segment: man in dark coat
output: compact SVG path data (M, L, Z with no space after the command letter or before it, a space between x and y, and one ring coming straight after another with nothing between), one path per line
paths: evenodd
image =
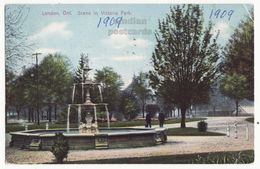
M159 126L162 127L163 127L164 121L165 121L165 117L164 113L160 112L158 118L159 122Z
M150 113L147 113L146 116L146 127L150 127L151 129L151 117Z

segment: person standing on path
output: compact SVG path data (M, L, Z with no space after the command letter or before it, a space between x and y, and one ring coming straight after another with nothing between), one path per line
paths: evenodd
M164 121L165 121L165 117L164 113L160 112L158 118L159 122L159 126L162 127L163 127Z
M146 115L146 127L150 127L151 129L151 115L152 114L148 113Z

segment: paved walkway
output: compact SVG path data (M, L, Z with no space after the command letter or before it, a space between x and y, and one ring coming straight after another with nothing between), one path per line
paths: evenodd
M168 137L168 142L165 144L152 147L135 148L127 149L114 149L102 150L74 151L70 151L67 160L72 161L98 159L122 158L127 157L143 157L156 156L167 155L186 154L207 152L230 151L236 151L254 149L254 127L252 123L249 123L249 140L246 139L245 124L247 123L243 120L248 117L209 117L207 120L210 130L224 133L226 132L225 127L227 122L231 124L231 123L238 122L238 137L236 140L234 137L234 130L232 126L231 131L231 137L221 136L172 136ZM6 147L6 163L40 163L51 162L54 158L51 152L47 151L37 151L19 150L12 148ZM187 127L196 127L197 122L191 122L187 123ZM169 124L164 127L179 127L179 124ZM224 126L222 127L216 127L214 126Z

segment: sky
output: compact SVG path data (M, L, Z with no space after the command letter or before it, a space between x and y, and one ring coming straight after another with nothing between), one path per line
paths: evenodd
M36 44L31 53L38 52L42 53L39 57L40 62L48 53L60 53L68 57L74 70L78 67L81 52L89 55L90 67L94 69L92 72L92 78L96 69L101 69L106 66L111 66L123 79L125 88L130 83L134 74L138 74L141 71L145 72L151 69L150 63L153 50L156 43L154 33L158 28L158 20L165 18L170 9L174 4L135 4L126 4L122 5L116 4L75 4L71 5L55 4L50 5L25 5L29 11L28 15L23 25L23 31L28 35L28 39ZM220 35L218 41L221 46L224 46L241 20L243 20L249 15L248 11L254 6L247 4L217 5L211 4L206 5L202 5L204 13L204 22L206 26L210 20L214 26L213 31L220 30ZM34 56L29 56L19 64L20 67L24 66L29 67L36 63ZM8 8L15 9L17 5L7 5Z

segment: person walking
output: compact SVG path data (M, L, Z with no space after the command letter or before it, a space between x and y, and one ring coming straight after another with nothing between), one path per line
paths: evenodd
M150 127L151 129L151 115L152 114L148 113L146 115L146 127Z
M164 113L160 112L158 118L159 122L159 126L162 127L163 127L164 121L165 121L165 117Z

